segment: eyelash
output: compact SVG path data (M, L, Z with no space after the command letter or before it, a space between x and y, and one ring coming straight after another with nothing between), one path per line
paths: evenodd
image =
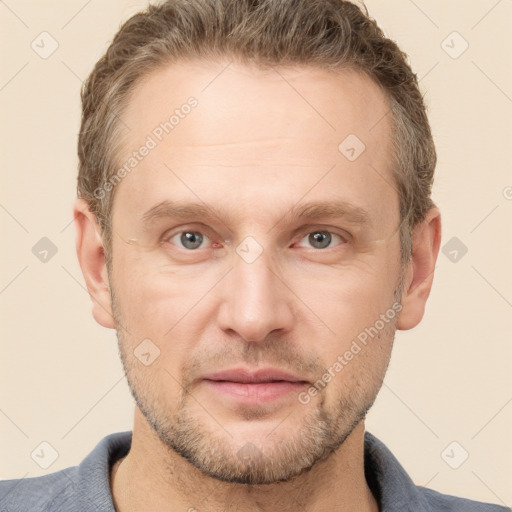
M309 235L315 233L327 233L334 236L339 238L342 242L335 246L331 246L321 249L310 247L311 249L319 251L325 251L333 248L339 245L343 245L347 243L349 238L348 236L342 235L326 229L318 228L320 229L316 229L305 231L299 232L302 236L301 241ZM177 236L186 233L198 233L202 235L211 241L210 237L206 234L200 230L188 229L183 229L170 235L164 237L162 241L164 243L172 243L171 240ZM200 250L202 247L195 249L188 249L177 244L172 244L177 246L187 252L191 252L192 253Z

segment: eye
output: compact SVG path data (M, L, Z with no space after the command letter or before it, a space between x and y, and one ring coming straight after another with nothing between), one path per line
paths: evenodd
M178 233L168 239L168 241L185 249L193 250L198 249L205 240L210 240L207 236L197 231L187 230Z
M334 238L339 238L344 244L345 240L341 236L327 231L317 230L319 231L313 231L307 234L301 241L306 240L310 243L313 248L318 249L325 249L329 247Z

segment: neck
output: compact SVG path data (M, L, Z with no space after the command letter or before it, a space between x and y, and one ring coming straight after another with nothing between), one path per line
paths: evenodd
M222 512L236 511L253 512L263 512L279 510L285 512L304 510L315 512L328 509L341 511L379 512L378 505L366 481L364 473L364 420L358 424L340 447L326 459L316 464L309 470L289 481L266 485L249 485L223 482L207 476L185 459L163 444L136 407L131 449L127 456L113 466L111 473L111 488L116 512L129 512L137 510L162 511L180 510Z

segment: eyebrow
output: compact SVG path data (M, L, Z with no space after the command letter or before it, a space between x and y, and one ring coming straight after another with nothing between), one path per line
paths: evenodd
M351 223L362 225L370 223L370 216L367 210L359 206L343 200L317 201L292 206L282 217L278 222L294 219L305 219L316 220L321 218L338 219L344 218ZM196 202L184 202L166 199L148 210L142 215L142 221L145 227L149 227L154 222L161 219L184 219L197 218L207 220L215 220L230 223L234 218L231 214L216 207Z

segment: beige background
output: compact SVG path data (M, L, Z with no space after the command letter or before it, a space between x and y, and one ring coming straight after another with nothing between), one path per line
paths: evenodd
M369 11L409 55L425 93L439 156L434 198L443 211L443 246L455 236L469 249L456 263L440 253L431 297L423 323L412 331L399 332L385 384L367 421L367 429L384 440L417 483L444 492L490 502L512 504L512 271L512 188L511 157L512 78L510 61L512 6L511 0L448 1L444 0L368 0ZM146 1L92 0L32 1L10 0L0 2L1 44L0 98L2 163L1 167L0 218L3 245L0 284L1 329L0 390L0 478L16 478L45 474L79 463L107 433L131 429L133 405L118 358L115 333L98 326L92 318L90 302L75 254L75 231L71 221L76 179L76 136L79 125L79 88L122 21L144 6ZM30 46L42 31L48 31L60 46L49 58L43 60ZM38 466L30 454L45 440L58 452L58 457L47 470ZM31 248L43 237L48 237L59 250L46 264L35 257ZM470 456L457 470L450 467L440 455L453 440L459 443L452 460L466 450ZM452 32L457 31L470 46L457 58L451 58L463 48L464 41Z

